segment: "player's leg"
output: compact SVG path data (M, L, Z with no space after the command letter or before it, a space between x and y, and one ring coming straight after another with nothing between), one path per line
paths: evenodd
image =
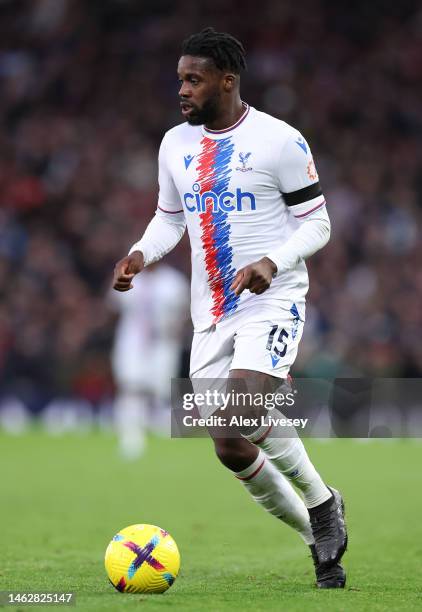
M170 433L171 409L171 380L178 377L180 358L180 346L176 339L166 339L164 340L160 338L151 349L148 356L149 362L149 366L148 370L151 379L149 383L152 394L149 410L148 419L148 430L160 435L168 437Z
M302 491L302 495L306 491L310 499L317 499L321 495L323 501L311 508L305 506L301 500L311 538L303 538L310 546L315 565L318 586L322 588L332 588L345 587L345 574L343 569L338 563L344 552L347 544L347 538L344 521L344 509L341 497L337 491L326 486L310 460L299 437L287 437L282 427L279 432L270 427L258 425L256 429L250 426L240 428L245 439L257 446L275 472L287 478ZM265 373L248 370L232 369L230 373L229 388L233 394L245 392L255 398L265 397L267 393L275 393L281 381ZM256 409L252 406L243 407L244 414L259 421L261 416L265 418L265 408ZM279 412L278 417L284 417ZM270 432L275 437L270 437Z
M129 344L119 342L112 353L112 363L113 375L116 387L116 394L113 404L113 415L114 425L118 440L119 453L128 460L134 460L141 456L145 449L145 429L147 422L147 416L150 397L148 386L148 374L145 370L145 355L148 354Z
M255 501L261 505L264 509L296 530L306 543L310 545L314 543L308 513L302 500L287 480L272 464L261 450L243 438L221 438L214 438L215 451L219 459L245 487Z
M284 428L265 425L256 429L256 431L245 436L250 442L255 444L264 451L267 456L277 468L282 473L301 491L306 506L309 511L332 498L332 494L311 461L302 441L297 435L295 431L291 432L297 437L286 437L286 432ZM232 373L240 377L244 376L245 371L237 370ZM273 417L284 416L277 410L272 412Z
M274 467L254 445L239 436L225 440L224 435L211 428L210 433L214 440L216 453L220 460L243 484L252 497L268 511L296 529L306 543L312 543L313 539L310 530L309 517L303 502L288 482ZM233 354L234 332L230 320L210 330L194 334L191 356L191 377L195 393L202 392L208 389L224 391ZM205 418L214 412L201 407L201 416Z
M250 322L245 316L245 323L239 327L236 335L235 352L231 367L231 379L244 380L249 392L264 396L266 392L274 393L287 375L296 357L300 340L303 330L303 320L304 316L302 308L295 305L289 310L280 308L265 307L262 313L263 320ZM310 460L302 442L293 428L292 433L293 437L285 437L291 433L280 427L278 432L266 426L262 426L249 433L248 439L259 446L267 455L278 469L300 489L308 509L318 506L333 496ZM247 350L250 346L254 347L253 351Z
M335 565L344 553L347 543L347 535L345 527L342 499L336 491L327 487L310 460L303 444L295 432L293 438L286 438L285 431L269 433L267 426L246 433L247 438L263 450L276 468L301 490L309 512L319 565L324 568ZM304 318L302 309L293 304L291 308L283 311L280 307L264 307L261 313L262 321L254 321L245 313L244 324L238 327L235 342L235 352L231 367L231 376L243 379L248 372L248 385L255 385L266 391L271 387L270 380L285 379L296 356L303 327ZM260 372L269 376L264 385L258 374L251 380L250 371Z
M122 456L127 459L132 460L136 459L143 454L145 447L145 430L149 399L147 395L138 389L127 387L120 387L117 391L113 407L115 428L118 437L119 451Z

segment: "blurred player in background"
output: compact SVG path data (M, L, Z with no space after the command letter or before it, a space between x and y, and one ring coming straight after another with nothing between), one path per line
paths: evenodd
M184 41L178 66L180 106L186 121L167 132L162 142L159 155L159 195L157 212L142 238L115 267L114 289L125 292L132 287L135 275L170 251L180 240L187 226L192 249L192 291L191 312L195 330L191 355L191 377L195 389L206 379L226 379L230 386L241 380L256 393L283 384L295 359L303 329L308 278L304 260L326 244L330 235L330 222L309 145L298 131L287 124L251 107L240 99L240 73L246 67L244 47L231 35L208 28ZM296 529L311 549L319 588L343 588L347 577L339 562L347 546L342 497L326 485L311 462L299 437L287 438L265 425L236 438L213 436L217 456L245 486L255 500L274 515Z
M114 419L119 441L120 452L126 459L136 459L143 453L145 441L145 430L162 425L166 415L169 423L171 380L179 374L181 350L181 338L188 315L189 284L184 275L172 267L161 263L157 263L147 267L145 273L133 280L133 291L126 295L112 292L112 305L119 314L112 353L112 366L116 388L114 407Z

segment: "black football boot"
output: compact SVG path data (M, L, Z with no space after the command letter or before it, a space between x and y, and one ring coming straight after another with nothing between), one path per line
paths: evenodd
M310 517L311 527L315 542L315 550L320 571L335 566L339 562L347 547L348 537L344 517L344 502L339 492L332 488L328 487L332 494L332 497L316 507L308 509Z
M315 545L311 545L310 548L315 568L316 582L316 586L321 589L345 588L346 574L342 566L338 563L336 563L330 567L326 568L320 566L316 552Z

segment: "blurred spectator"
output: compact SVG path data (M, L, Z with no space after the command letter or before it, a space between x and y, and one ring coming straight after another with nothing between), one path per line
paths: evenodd
M156 205L156 167L159 142L165 130L181 121L177 101L176 62L183 37L210 24L239 36L247 46L249 69L243 79L242 93L246 101L297 126L311 142L333 223L331 243L310 261L311 277L307 326L294 373L393 376L421 376L422 370L420 331L422 324L422 249L419 235L422 195L422 79L422 11L417 1L349 3L312 0L282 2L241 0L192 3L187 0L145 0L1 0L0 5L0 382L2 393L15 393L36 411L54 396L77 396L94 404L113 394L109 358L114 322L105 302L114 263L141 234ZM189 251L185 240L167 260L184 272L189 270Z

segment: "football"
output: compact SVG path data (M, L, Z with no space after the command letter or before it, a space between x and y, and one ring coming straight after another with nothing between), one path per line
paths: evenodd
M180 556L178 548L174 540L167 531L156 526L147 524L135 524L121 530L113 537L106 550L105 557L105 567L109 580L119 592L132 593L164 593L173 583L178 574L180 566Z

